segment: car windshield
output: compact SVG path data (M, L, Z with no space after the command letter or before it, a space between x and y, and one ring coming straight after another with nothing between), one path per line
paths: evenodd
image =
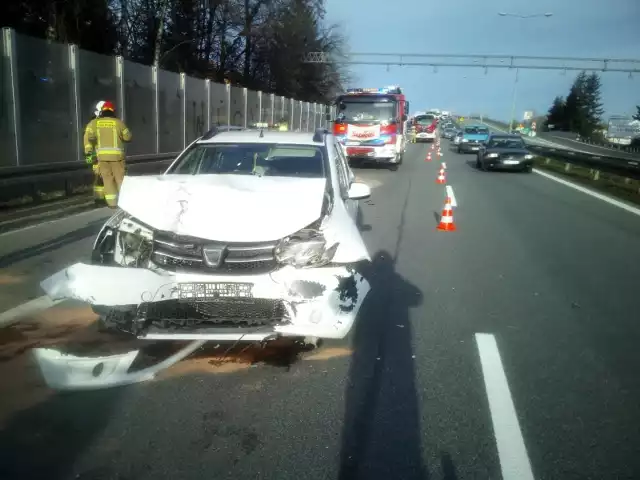
M488 134L488 129L487 129L483 127L466 127L464 131L465 134L475 135L480 134Z
M518 149L524 149L525 145L522 139L518 138L500 137L493 137L489 142L487 146L489 148L495 148Z
M432 124L433 122L435 117L430 115L424 115L426 116L422 116L416 117L415 122L418 125L424 126L428 126Z
M349 123L390 123L396 121L395 114L396 110L394 102L351 102L345 101L341 103L345 108L338 113L338 120Z
M245 175L294 177L315 178L324 178L326 172L323 148L315 146L262 143L249 143L245 144L196 144L166 173L191 175L212 174Z

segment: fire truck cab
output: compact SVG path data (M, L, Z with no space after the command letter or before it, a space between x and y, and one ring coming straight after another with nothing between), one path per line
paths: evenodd
M386 165L395 170L402 161L406 148L406 130L405 126L408 117L409 105L398 85L380 88L361 88L349 89L346 94L338 96L335 103L336 109L336 117L333 121L333 132L350 163L363 162L373 162Z

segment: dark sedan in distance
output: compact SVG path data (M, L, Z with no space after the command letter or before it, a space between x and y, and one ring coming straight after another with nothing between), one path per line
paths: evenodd
M453 138L456 134L458 130L453 126L448 126L443 129L442 137L446 139L453 139Z
M528 151L523 140L519 135L499 134L491 134L485 144L478 152L476 162L477 168L485 171L502 169L507 170L515 170L531 172L533 167L533 160L534 156Z

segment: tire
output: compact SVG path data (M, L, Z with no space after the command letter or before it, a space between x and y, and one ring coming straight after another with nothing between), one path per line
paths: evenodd
M533 168L532 166L528 166L522 171L525 173L532 173Z
M399 164L389 164L388 167L389 170L394 172L398 170L399 166Z

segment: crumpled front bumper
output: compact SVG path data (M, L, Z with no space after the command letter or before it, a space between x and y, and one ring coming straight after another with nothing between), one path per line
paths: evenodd
M139 268L115 267L77 263L51 276L41 283L43 289L53 300L68 299L80 300L103 309L129 309L158 302L177 301L183 302L192 301L179 298L180 284L245 283L253 284L252 299L281 300L287 313L281 322L253 328L230 326L206 328L159 330L147 329L137 333L138 338L153 340L236 340L257 341L275 336L295 336L343 339L352 328L358 312L370 288L369 282L360 274L347 266L333 266L305 269L298 269L288 266L269 273L254 275L219 275L192 273L176 273Z

